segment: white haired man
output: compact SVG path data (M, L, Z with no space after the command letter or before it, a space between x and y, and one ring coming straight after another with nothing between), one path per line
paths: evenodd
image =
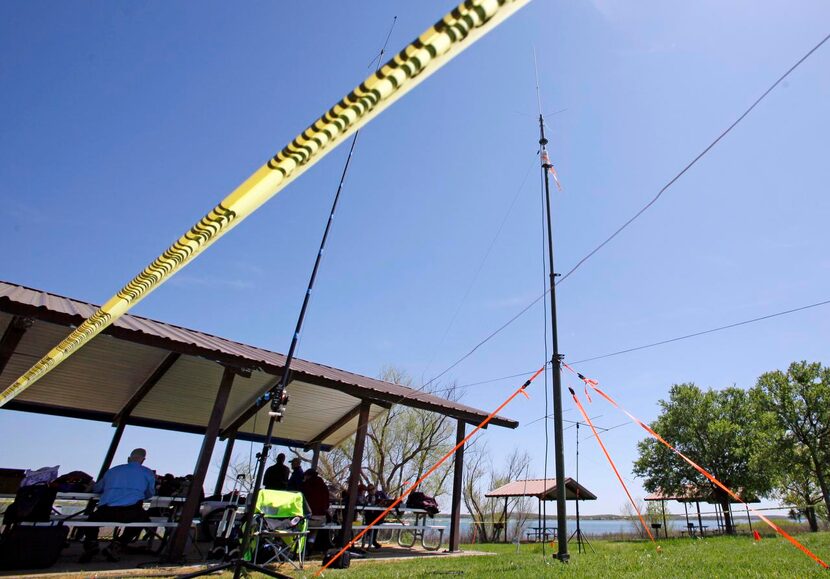
M93 491L101 494L98 506L94 512L89 516L88 521L117 522L149 522L149 517L143 507L143 502L155 494L155 473L142 465L146 458L146 450L137 447L130 454L127 463L110 468L94 486ZM141 528L128 528L101 553L110 561L118 561L123 547L137 537L141 533ZM84 551L79 562L83 563L91 561L98 552L98 527L87 527L81 532L84 543Z

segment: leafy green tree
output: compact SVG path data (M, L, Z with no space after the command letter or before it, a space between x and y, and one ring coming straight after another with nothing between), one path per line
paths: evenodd
M818 532L818 513L815 505L821 501L821 493L815 478L809 455L804 448L796 443L794 448L784 449L778 455L781 467L779 477L776 482L776 487L775 495L786 504L795 505L794 510L799 518L803 515L807 520L811 532Z
M681 452L707 470L726 486L744 498L765 495L773 489L773 478L765 461L769 454L771 430L774 426L769 415L754 412L747 391L734 387L718 391L710 389L705 392L693 384L678 384L671 388L668 401L660 400L661 414L650 426ZM734 534L734 526L729 513L730 496L710 481L660 442L650 438L638 443L639 458L634 465L634 473L645 479L644 486L648 491L675 494L685 494L691 486L703 494L709 491L711 498L721 506L725 515L726 533Z
M785 433L786 440L790 441L788 456L796 462L783 470L793 472L793 477L802 479L802 491L811 477L817 482L824 505L824 512L830 512L830 368L824 367L819 363L810 363L803 361L791 363L786 373L779 371L768 372L759 377L753 395L759 408L773 416ZM804 461L812 472L812 477L803 472ZM783 453L778 454L784 458Z

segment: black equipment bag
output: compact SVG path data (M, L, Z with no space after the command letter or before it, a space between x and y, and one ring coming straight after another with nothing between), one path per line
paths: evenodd
M314 540L307 543L307 552L321 553L325 553L330 549L339 544L342 534L340 530L322 529L318 531Z
M406 506L409 508L416 508L426 510L428 515L432 517L439 512L438 502L432 497L430 497L421 492L412 492L407 499Z
M337 559L331 564L330 568L335 569L345 569L350 567L351 553L347 550ZM338 553L340 549L334 549L328 552L327 552L323 560L323 566L327 565Z
M0 569L5 570L34 569L41 569L53 566L56 562L66 542L69 528L61 524L53 525L52 524L28 526L15 525L8 529L0 540Z
M7 509L3 517L3 524L8 525L19 522L49 522L57 491L54 487L42 483L18 488L14 501Z
M58 492L86 492L91 486L94 481L93 477L82 471L72 471L60 476L51 483L52 487L56 488Z

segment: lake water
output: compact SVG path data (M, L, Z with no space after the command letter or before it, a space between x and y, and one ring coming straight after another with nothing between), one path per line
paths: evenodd
M610 534L620 534L633 535L637 534L634 522L620 519L580 519L580 527L583 533L588 536L598 536ZM684 518L676 519L669 518L667 521L669 533L677 535L686 530L686 522ZM468 518L463 517L460 522L462 538L472 534L472 521ZM533 527L539 526L538 519L534 517L525 521L522 528L522 540L526 537L526 531ZM703 517L702 522L707 531L717 530L717 522L715 518ZM434 524L449 526L450 522L449 517L442 514L435 517ZM567 523L569 536L576 530L576 520L569 518ZM556 518L547 516L547 526L552 527L556 526ZM746 524L746 517L736 517L736 524ZM510 529L510 536L513 536L515 522L511 518ZM697 526L697 517L690 517L689 521ZM753 516L753 524L764 524ZM636 526L640 525L639 521L636 521ZM659 532L663 534L663 528Z

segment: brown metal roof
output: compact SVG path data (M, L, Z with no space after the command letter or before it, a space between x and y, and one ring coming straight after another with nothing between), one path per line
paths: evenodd
M705 501L708 493L701 493L699 489L691 485L686 485L684 493L664 493L661 489L648 495L643 499L646 501L669 501L688 502Z
M7 404L5 408L110 420L127 404L140 385L172 352L181 355L132 412L130 423L197 432L205 426L223 372L222 364L252 371L250 378L236 378L222 425L228 429L280 376L286 359L282 354L139 316L125 315L73 357ZM475 424L487 417L487 412L406 387L296 358L292 366L291 401L286 420L279 425L280 436L294 443L309 443L327 427L340 422L362 399L373 402L371 417L377 416L391 404L398 403L443 414ZM17 345L0 375L0 388L5 388L67 334L66 327L78 324L97 310L95 305L38 290L0 281L0 336L16 316L34 320ZM240 438L262 436L267 424L267 407L239 427ZM335 444L355 432L357 416L327 434L324 445ZM515 429L519 422L496 416L490 423Z
M534 497L545 500L556 500L556 479L529 479L513 481L504 485L485 494L486 497L518 497L525 496ZM579 500L596 500L597 496L568 476L565 481L567 500L576 500L578 495Z
M685 493L680 494L674 493L664 493L659 490L646 496L644 501L668 501L687 502L689 503L696 502L717 503L721 501L713 495L711 488L703 490L688 484ZM742 502L754 503L760 502L759 498L750 496L746 499ZM743 499L743 491L739 490L736 494ZM730 502L735 503L741 502L734 499L730 497Z

